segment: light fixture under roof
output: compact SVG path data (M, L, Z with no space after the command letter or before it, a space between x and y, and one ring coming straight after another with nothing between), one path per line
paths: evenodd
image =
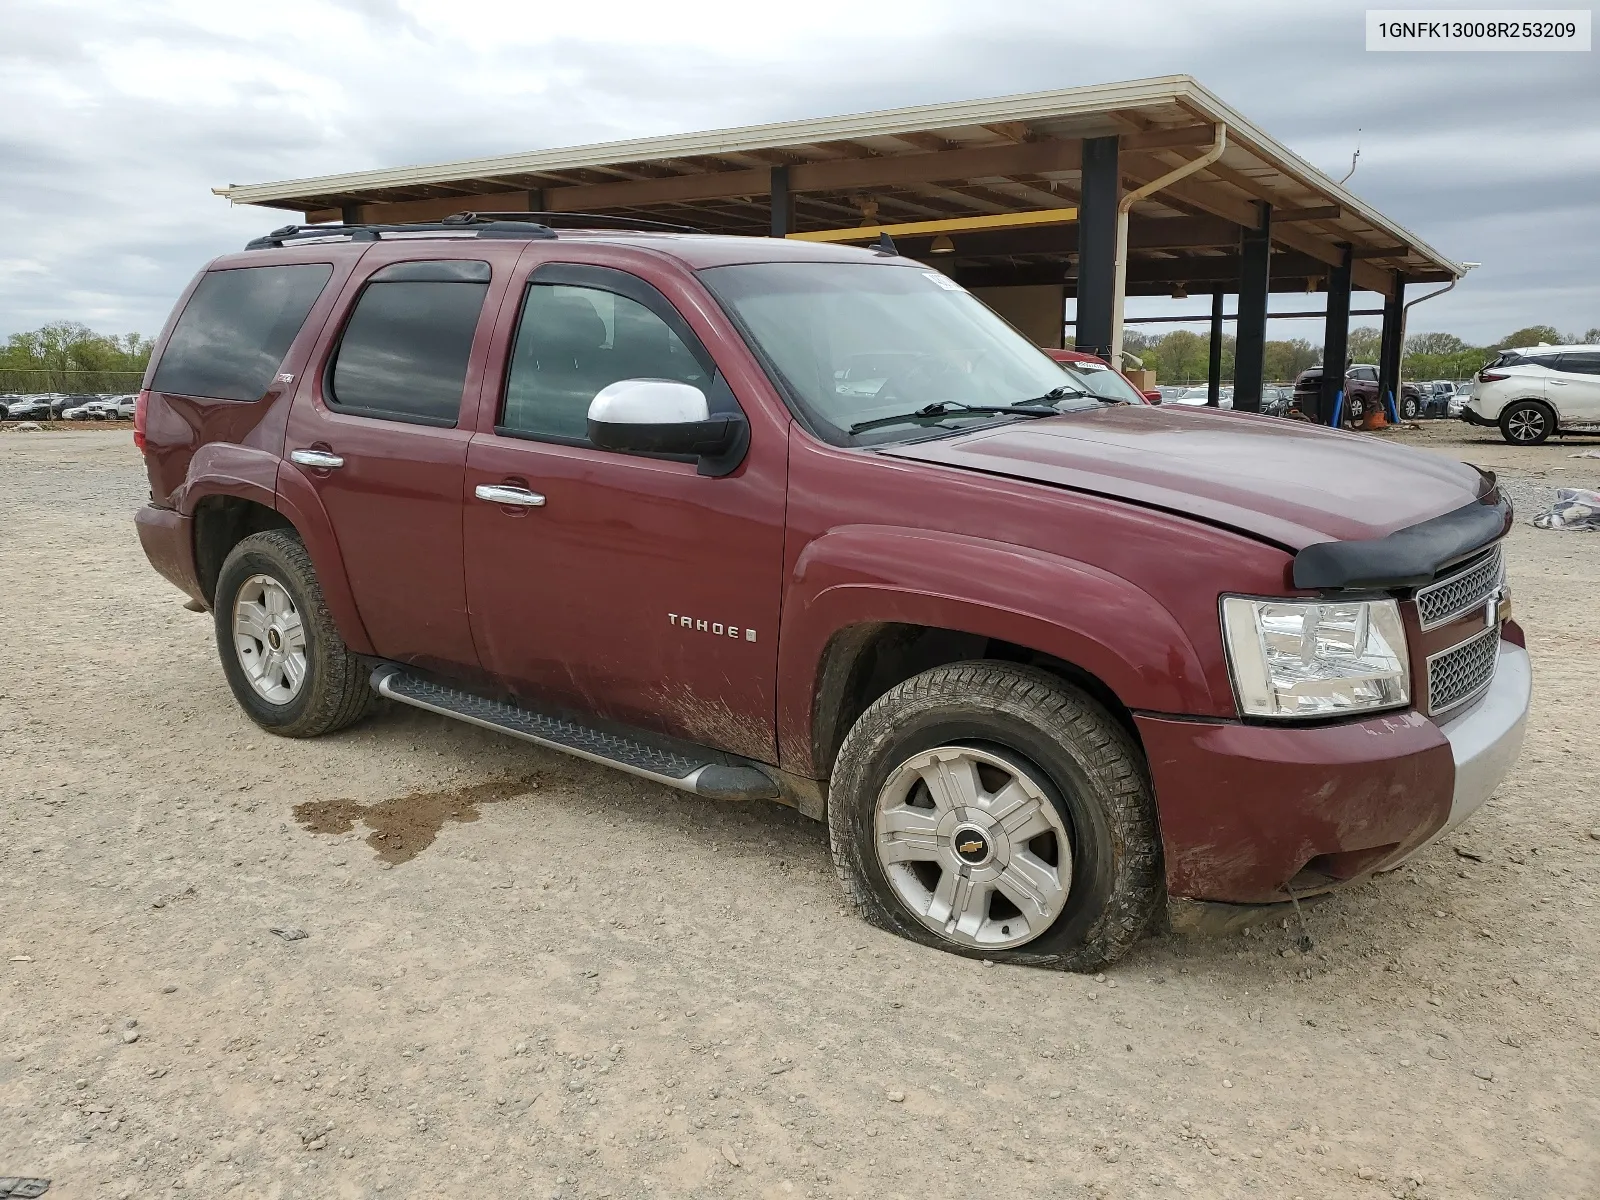
M949 254L954 253L955 247L951 238L946 235L939 235L934 238L929 247L929 254Z

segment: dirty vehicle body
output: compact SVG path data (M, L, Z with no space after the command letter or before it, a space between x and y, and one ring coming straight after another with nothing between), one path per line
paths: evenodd
M907 259L797 241L563 230L504 220L400 238L361 228L310 243L291 233L212 263L191 285L159 339L135 418L153 492L136 525L152 564L214 615L221 662L240 704L268 731L306 737L359 720L379 694L714 797L778 799L826 821L841 880L863 916L908 937L960 953L1088 970L1123 954L1172 898L1261 905L1328 890L1395 864L1481 806L1517 756L1530 693L1529 662L1505 595L1499 545L1511 515L1491 476L1435 457L1273 419L1096 399L950 279Z

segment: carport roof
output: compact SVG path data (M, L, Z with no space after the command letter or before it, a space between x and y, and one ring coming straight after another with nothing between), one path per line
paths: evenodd
M1228 145L1220 160L1142 201L1133 210L1132 260L1153 278L1204 278L1237 252L1237 228L1257 223L1256 200L1272 203L1274 245L1306 269L1339 262L1342 243L1352 246L1356 286L1385 292L1396 270L1413 283L1457 279L1464 269L1364 202L1266 134L1189 76L1178 76L483 158L215 189L229 201L305 212L308 220L334 220L349 206L370 206L365 219L425 220L463 209L589 211L678 221L711 231L766 233L774 168L784 168L795 203L794 229L803 231L878 222L911 221L1075 206L1081 177L1081 139L1118 134L1124 188L1135 188L1202 154L1221 125Z

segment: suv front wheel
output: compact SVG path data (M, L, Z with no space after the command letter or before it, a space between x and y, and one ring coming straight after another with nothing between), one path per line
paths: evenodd
M369 712L377 700L367 683L361 662L346 648L326 608L310 558L298 537L286 529L273 529L242 539L227 556L219 575L213 606L217 641L224 672L238 702L259 726L282 737L311 737L343 728Z
M1160 841L1153 796L1140 753L1124 729L1092 698L1042 670L988 660L935 668L898 685L871 705L847 735L834 765L827 808L833 863L855 907L870 922L916 941L968 956L1083 971L1096 970L1124 954L1144 932L1163 897Z

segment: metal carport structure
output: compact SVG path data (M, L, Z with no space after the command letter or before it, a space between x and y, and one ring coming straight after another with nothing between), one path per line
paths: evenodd
M1464 270L1275 141L1187 75L1129 82L287 181L215 189L232 202L296 211L309 222L434 220L459 211L593 212L684 223L711 232L764 236L868 236L887 226L902 253L930 262L982 296L1042 344L1061 344L1065 297L1077 299L1077 346L1109 356L1120 348L1124 294L1238 294L1235 408L1259 407L1268 292L1328 291L1325 343L1330 358L1343 358L1352 288L1384 296L1382 394L1394 394L1398 381L1403 296L1407 283L1453 282ZM1343 373L1325 372L1324 413L1330 413ZM1221 339L1221 303L1213 305L1212 341ZM896 230L932 221L935 231Z

